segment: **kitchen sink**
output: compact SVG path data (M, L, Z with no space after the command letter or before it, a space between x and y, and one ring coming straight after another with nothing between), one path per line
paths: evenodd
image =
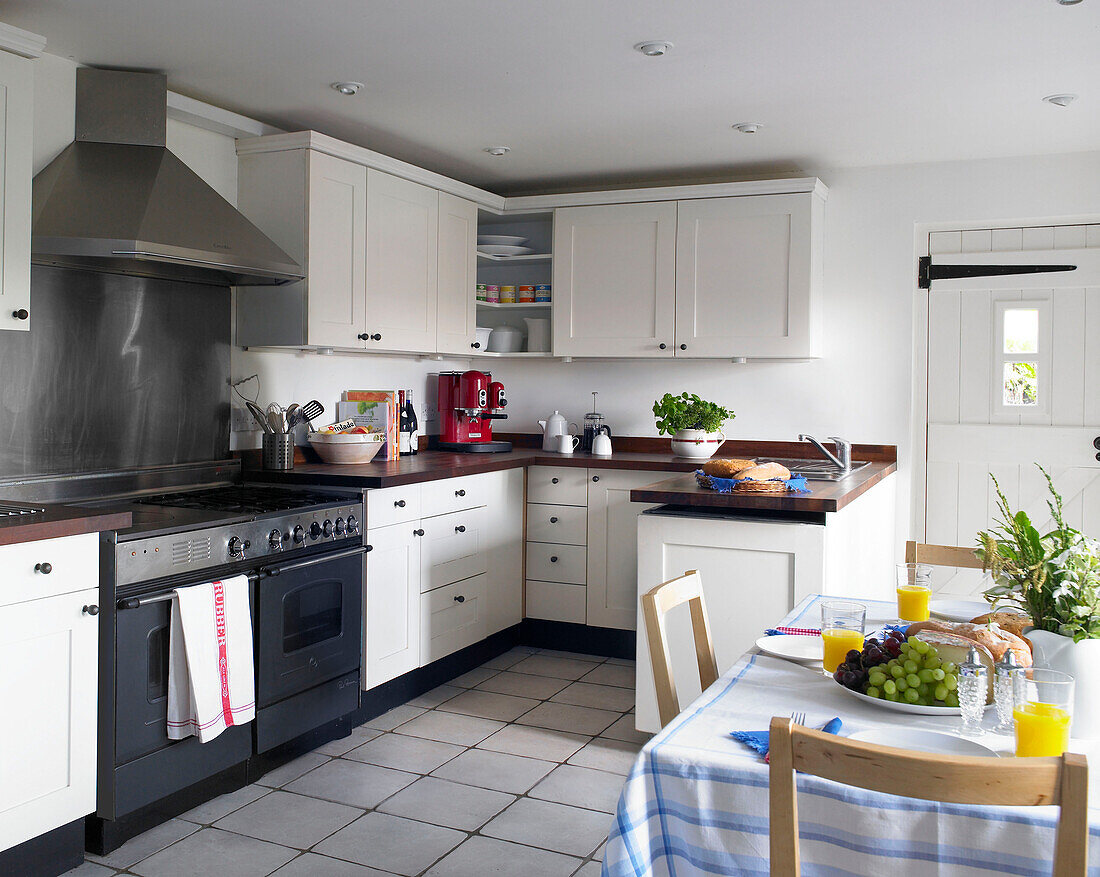
M793 475L801 475L810 481L839 481L869 465L869 461L853 461L849 472L844 472L828 460L792 458L769 458L769 460L777 463L789 469Z

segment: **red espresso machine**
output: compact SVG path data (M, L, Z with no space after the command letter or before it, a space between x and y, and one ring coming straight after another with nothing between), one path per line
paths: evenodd
M508 418L503 411L507 404L503 383L492 380L490 374L474 370L463 372L448 372L438 374L437 408L440 414L441 430L438 448L444 450L473 453L507 452L512 450L512 442L492 440L492 421Z

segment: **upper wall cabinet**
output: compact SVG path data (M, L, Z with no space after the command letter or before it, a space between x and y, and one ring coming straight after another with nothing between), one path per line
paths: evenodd
M0 50L0 212L0 329L29 330L30 285L33 94L33 60Z
M476 244L478 219L476 203L440 191L438 218L437 324L436 349L439 353L467 355L474 349L476 320L474 291L476 283Z

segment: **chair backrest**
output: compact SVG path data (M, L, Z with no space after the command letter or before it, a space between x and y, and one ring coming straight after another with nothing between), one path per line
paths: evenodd
M1088 768L1084 754L1069 753L1057 758L1008 758L998 760L994 767L983 757L940 756L852 741L795 725L789 717L773 717L770 727L769 756L770 760L769 793L771 876L776 877L797 877L800 871L795 771L799 771L855 787L899 796L950 803L1011 806L1060 805L1053 873L1054 877L1082 877L1086 874Z
M976 569L983 569L983 563L976 555L973 549L955 546L947 546L919 543L912 541L907 541L905 552L905 562L910 563L920 563L936 566L941 566Z
M672 673L666 627L666 616L671 609L686 602L689 606L701 686L704 690L718 678L718 670L702 590L701 579L697 571L689 570L684 575L662 583L642 596L642 608L655 685L659 716L662 727L668 724L681 710Z

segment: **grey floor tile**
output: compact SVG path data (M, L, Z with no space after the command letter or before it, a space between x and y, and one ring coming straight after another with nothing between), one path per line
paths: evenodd
M304 853L274 873L273 877L391 877L390 873L366 867L362 865L312 853Z
M514 648L488 661L481 665L483 668L490 669L504 670L527 657L533 652L524 648Z
M585 864L581 869L577 871L575 877L601 877L602 871L602 861L592 861Z
M636 666L636 661L632 659L614 658L608 658L605 663L613 665L628 666L632 668Z
M369 720L363 724L367 727L382 731L389 731L427 711L423 708L415 707L408 704L404 704L390 710L382 715Z
M507 722L513 721L539 704L540 701L528 698L518 697L476 689L469 689L438 707L440 711L459 713Z
M199 831L148 858L130 869L135 874L145 877L194 877L198 875L216 875L220 877L265 877L295 857L296 851L288 848L230 832L207 828Z
M538 759L479 749L471 749L436 770L432 775L475 786L518 794L525 792L555 767L555 763Z
M508 725L478 744L478 748L555 761L565 761L592 739L588 736L536 727L529 727L521 725Z
M547 649L540 649L538 654L584 661L591 663L603 663L606 659L605 657L596 655L561 650Z
M635 725L636 718L634 714L628 714L615 722L600 734L602 737L626 741L642 745L653 736L649 733L636 730Z
M476 689L510 695L545 700L570 684L568 680L506 671L494 676L477 686Z
M536 654L516 664L510 669L516 672L574 680L578 679L600 666L587 661Z
M240 789L220 796L204 803L181 815L180 819L204 825L212 824L221 818L271 792L270 788L255 784L251 784Z
M548 701L542 703L518 719L516 723L581 734L595 735L607 728L619 718L621 713Z
M128 841L107 856L88 856L92 861L119 869L125 869L163 849L198 830L197 824L177 819L171 819Z
M513 795L425 776L378 806L378 811L460 830L474 831L500 812L516 799Z
M385 767L426 775L464 751L463 746L394 733L387 733L345 754L344 758Z
M474 745L505 726L502 722L454 713L434 710L418 717L400 727L399 733L451 743L469 746Z
M290 782L311 770L329 761L331 757L315 752L310 752L267 773L257 781L257 784L274 788L280 787Z
M370 812L324 841L316 848L316 852L374 867L400 875L417 875L464 840L466 835L462 832L376 812Z
M219 820L214 827L302 850L309 848L362 815L360 809L329 801L277 790Z
M411 783L417 778L415 774L338 758L286 786L288 791L364 809L374 807L383 800Z
M101 865L91 861L86 861L78 867L64 873L63 877L111 877L116 873L115 869Z
M628 688L633 689L635 685L635 666L630 666L605 663L594 668L582 677L584 682Z
M633 688L624 688L579 681L573 683L552 697L553 701L622 712L632 708L635 699Z
M639 744L621 740L600 737L595 739L569 758L568 763L624 775L630 772L640 750Z
M606 838L612 817L608 814L546 801L522 798L480 830L483 835L583 857L592 853Z
M347 752L380 735L382 731L364 726L361 726L353 729L349 735L329 742L313 750L314 752L334 757L342 755Z
M601 862L603 861L605 848L606 848L606 841L601 844L595 853L593 854L593 858Z
M568 764L559 766L528 793L531 797L610 813L614 813L625 779L620 775Z
M446 684L437 687L414 699L409 701L409 705L426 709L432 709L464 691L465 689L460 687Z
M485 837L473 836L428 871L424 877L482 877L486 875L523 875L527 877L568 877L580 860L557 853Z
M482 666L474 669L460 676L450 680L449 684L455 686L466 688L472 688L483 682L487 679L497 674L500 671Z

